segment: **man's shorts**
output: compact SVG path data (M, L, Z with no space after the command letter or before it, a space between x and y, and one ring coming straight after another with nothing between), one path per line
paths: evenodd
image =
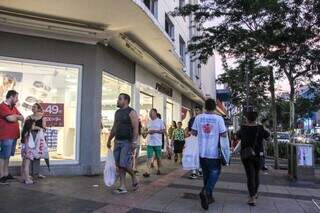
M149 146L148 144L147 149L147 158L150 159L153 157L153 154L154 152L157 159L161 159L161 146Z
M117 141L115 145L114 151L114 155L116 164L118 167L127 168L132 168L133 152L134 151L132 148L132 143L128 141Z
M4 140L0 140L0 158L3 159L8 159L11 157L9 156L13 156L15 155L16 145L16 140L12 139L6 139Z

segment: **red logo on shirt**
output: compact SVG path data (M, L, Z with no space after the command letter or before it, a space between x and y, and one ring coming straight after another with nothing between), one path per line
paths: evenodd
M207 134L210 134L213 128L213 126L209 124L206 124L202 126L203 132Z

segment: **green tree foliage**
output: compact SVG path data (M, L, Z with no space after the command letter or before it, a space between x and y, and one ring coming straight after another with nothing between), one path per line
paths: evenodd
M200 34L192 38L189 44L189 51L195 56L197 56L202 63L206 62L209 56L213 55L213 50L217 50L220 54L225 55L232 56L236 58L243 58L247 54L257 57L272 65L278 76L284 76L288 79L290 86L290 126L293 127L294 116L295 86L306 79L314 80L314 76L320 74L320 0L202 0L200 4L192 5L189 4L177 10L172 14L186 16L191 14Z
M265 66L261 66L258 61L254 60L248 60L248 62L242 60L238 60L235 68L227 67L224 73L219 76L218 82L223 84L227 84L229 89L231 93L232 100L232 104L233 104L239 107L245 106L247 98L245 79L245 68L248 64L249 76L249 104L259 111L263 111L268 105L270 101L270 97L268 96L269 78L269 68Z

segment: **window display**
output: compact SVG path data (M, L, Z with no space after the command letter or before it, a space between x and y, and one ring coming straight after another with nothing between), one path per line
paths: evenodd
M119 80L105 73L103 74L102 91L102 110L101 114L102 118L101 125L102 128L101 133L101 157L105 159L107 152L107 140L109 136L114 120L115 113L118 108L117 107L117 100L120 93L125 93L131 95L132 88L131 84L128 83L124 81ZM132 99L131 102L132 104Z
M16 59L0 59L0 94L1 100L5 99L6 92L11 89L16 90L19 94L19 102L17 106L21 113L26 117L32 114L31 110L33 103L39 103L43 108L47 128L45 133L46 139L49 149L49 155L51 160L76 160L76 151L77 117L78 85L81 67L73 65L62 65L50 64L43 62L34 62ZM20 142L18 142L17 150L13 160L21 160L20 155Z

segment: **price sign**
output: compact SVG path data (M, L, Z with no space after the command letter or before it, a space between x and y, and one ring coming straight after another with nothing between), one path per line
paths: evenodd
M51 127L63 127L64 125L64 104L58 103L41 103L44 113L44 117L46 121L46 126Z

